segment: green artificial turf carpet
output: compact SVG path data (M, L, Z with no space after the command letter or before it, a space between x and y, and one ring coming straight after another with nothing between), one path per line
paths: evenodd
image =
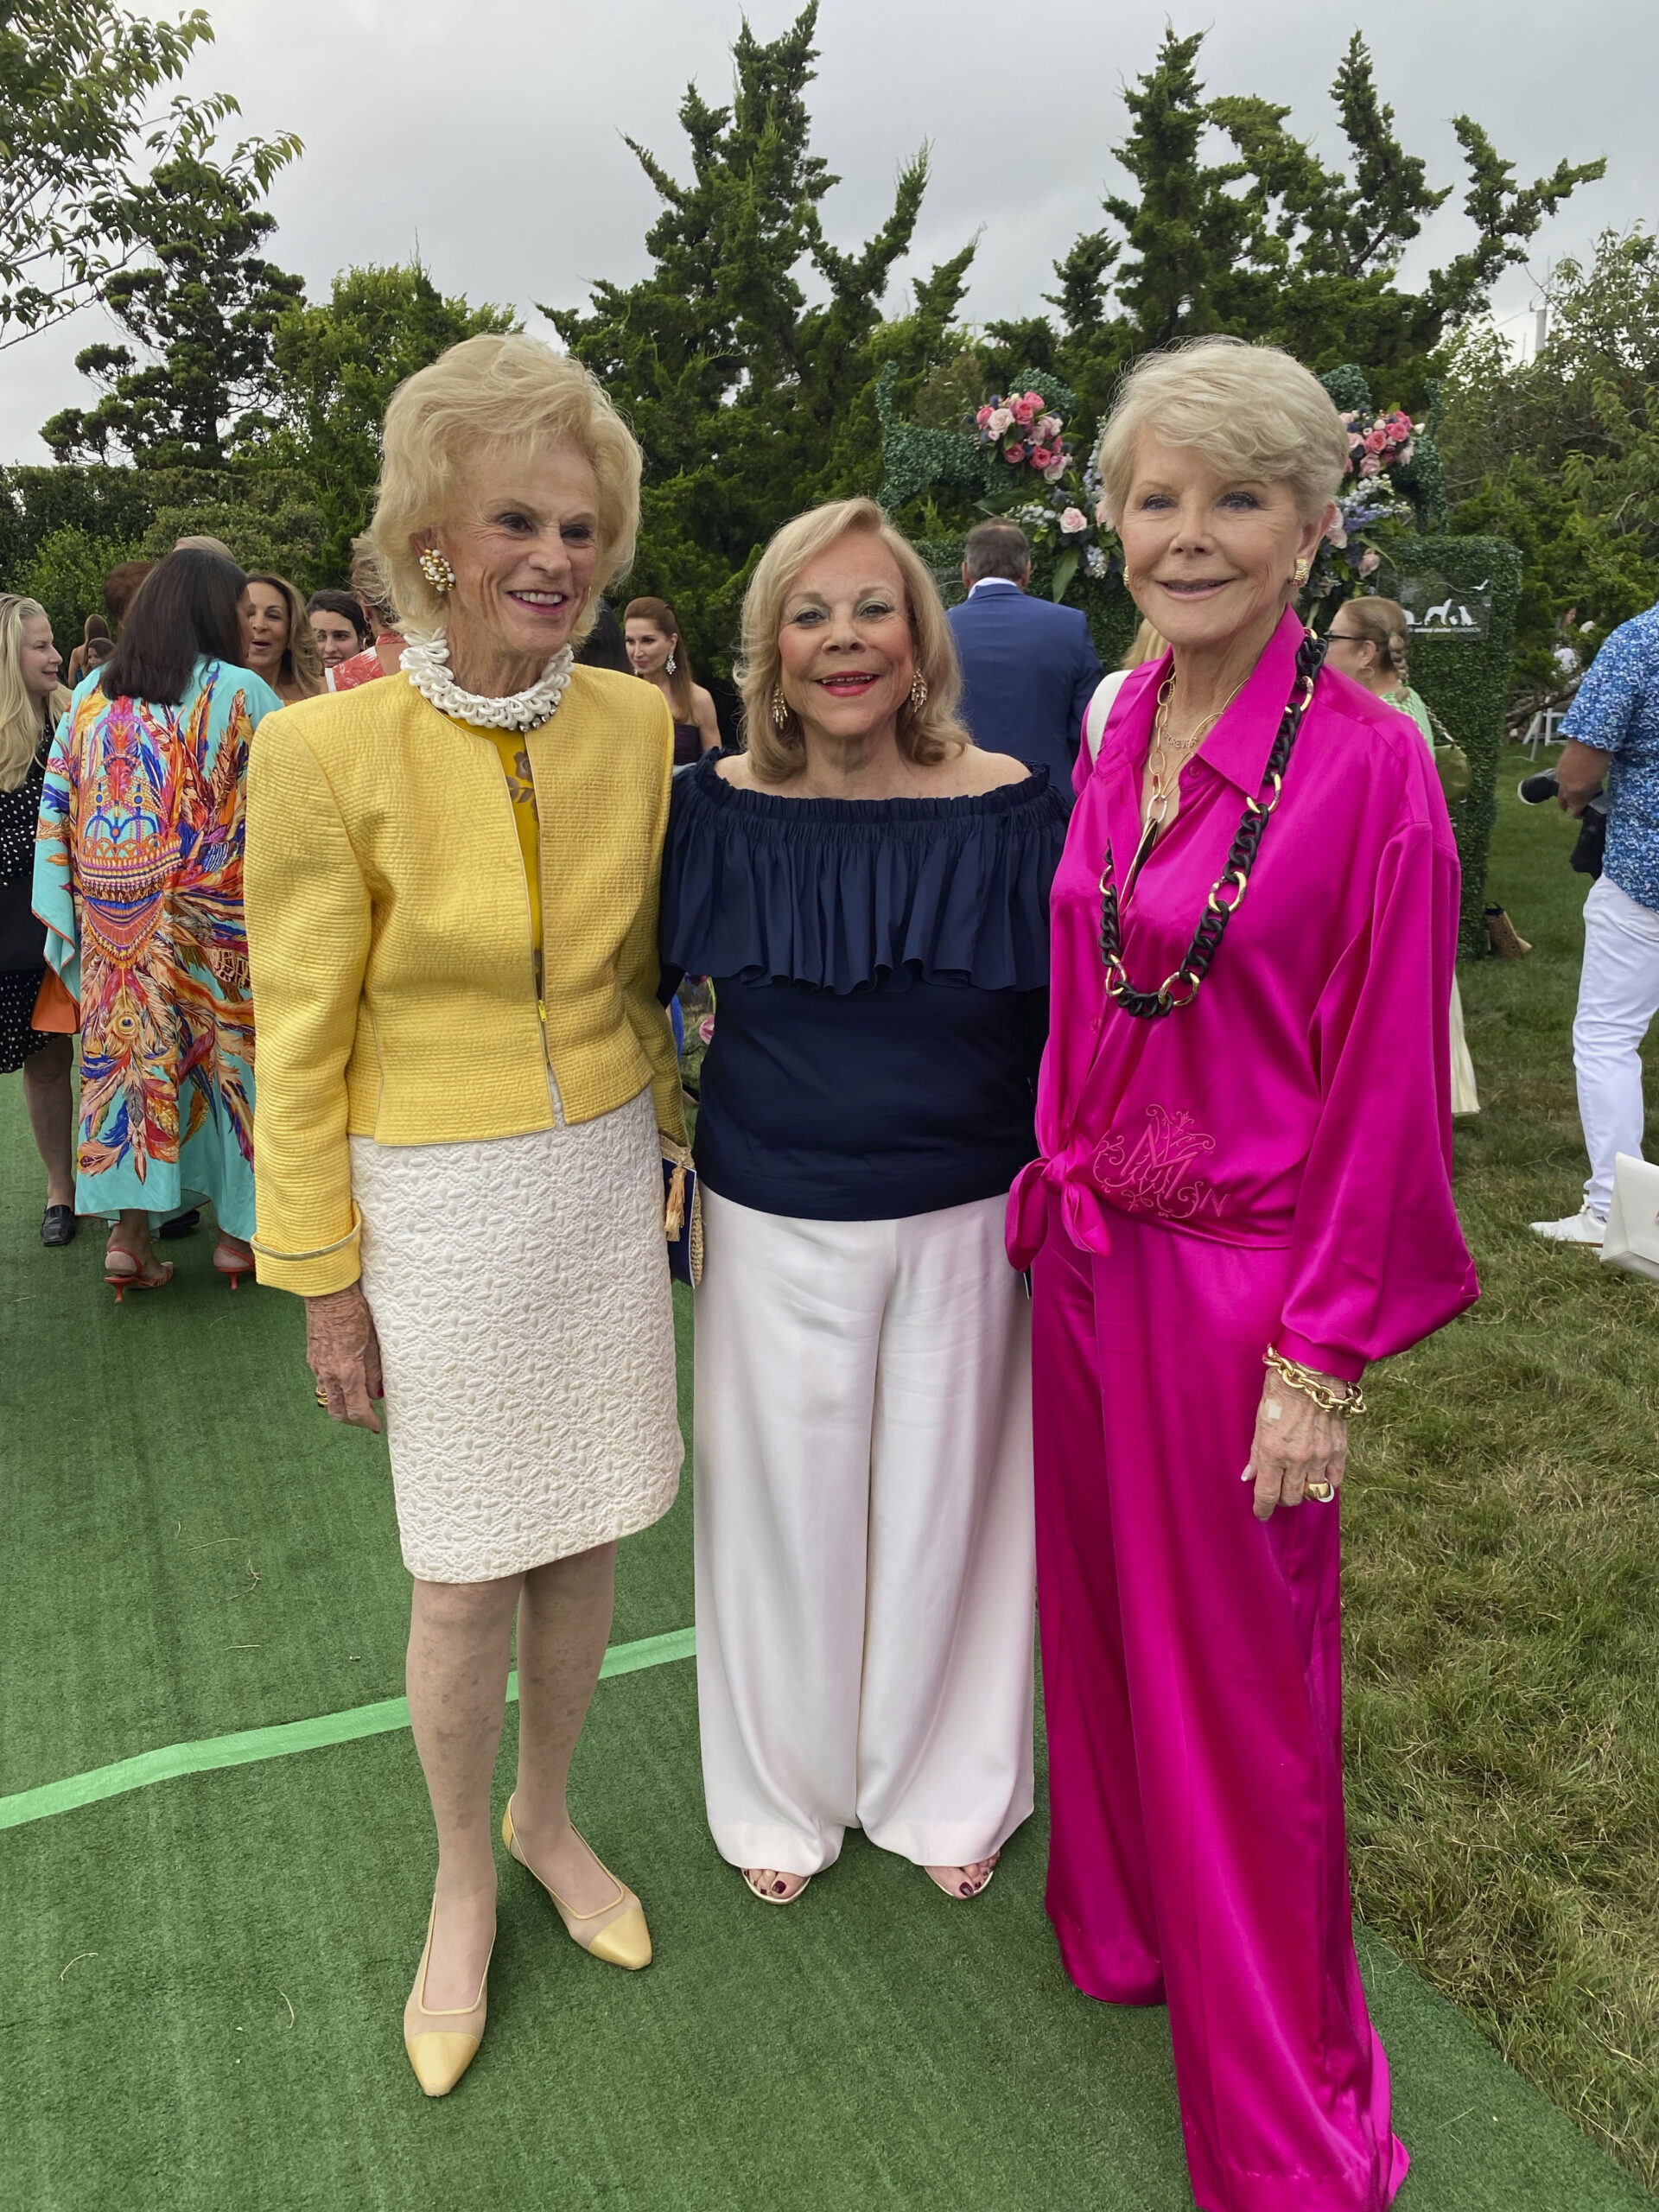
M850 1838L842 1861L788 1912L759 1908L713 1852L702 1816L694 1676L682 1639L601 1683L572 1781L577 1818L647 1901L658 1962L636 1978L586 1959L521 1871L506 1864L486 2049L454 2099L423 2100L401 2053L400 2016L430 1896L429 1827L411 1739L401 1728L156 1782L1 1828L0 2202L20 2212L256 2212L565 2208L622 2212L1173 2212L1189 2204L1164 2014L1092 2004L1065 1980L1040 1907L1046 1831L1042 1812L1012 1842L984 1902L954 1907L922 1875ZM92 1226L67 1254L38 1246L39 1182L16 1077L0 1083L0 1797L11 1798L168 1746L357 1712L400 1696L407 1602L382 1444L329 1423L312 1402L296 1301L213 1277L207 1235L171 1249L180 1271L168 1291L113 1306ZM1397 2125L1416 2158L1404 2212L1607 2212L1650 2201L1382 1944L1363 1938L1361 1958L1395 2072ZM624 1647L685 1630L691 1620L689 1490L664 1522L623 1548L614 1640ZM681 1306L683 1413L689 1416L689 1309ZM516 1715L510 1709L498 1796L509 1788Z

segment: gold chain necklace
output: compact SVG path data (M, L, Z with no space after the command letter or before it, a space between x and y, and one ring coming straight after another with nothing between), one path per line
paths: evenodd
M1180 772L1243 689L1243 678L1218 709L1201 719L1180 741L1169 740L1166 731L1175 680L1173 671L1160 686L1149 754L1150 785L1143 820L1143 832L1155 832L1164 825ZM1173 765L1174 775L1167 784L1164 779L1165 768ZM1160 753L1166 757L1160 765Z

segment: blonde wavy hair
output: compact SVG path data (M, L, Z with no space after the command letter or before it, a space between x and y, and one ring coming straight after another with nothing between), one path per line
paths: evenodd
M1212 335L1141 356L1122 377L1096 449L1096 461L1110 521L1119 524L1128 495L1138 445L1147 435L1172 446L1193 448L1229 478L1283 483L1290 489L1301 515L1311 518L1334 498L1348 462L1348 435L1330 396L1312 372L1281 349Z
M435 535L464 499L468 465L485 449L528 454L568 440L575 445L595 472L600 496L600 548L593 586L574 634L580 639L591 626L601 594L632 564L638 532L641 455L627 425L588 370L537 340L516 334L482 335L461 341L397 386L385 411L381 474L373 518L362 540L378 574L376 599L396 608L402 623L416 631L442 626L446 603L420 570L416 539Z
M303 691L306 696L316 696L325 689L321 663L303 599L294 584L275 572L255 570L246 574L246 585L263 584L277 592L284 601L289 617L289 633L278 671L279 685L285 683ZM203 550L213 550L218 541L193 541Z
M0 593L0 791L13 791L23 784L41 746L42 726L40 698L28 690L22 676L21 659L23 626L30 620L46 617L47 611L36 600ZM70 692L60 684L46 702L53 728L70 705Z
M897 741L901 753L918 765L933 766L973 741L957 715L961 679L953 636L935 580L926 565L874 499L856 498L824 504L781 525L763 552L746 594L741 616L741 660L735 672L743 702L748 750L756 779L766 783L785 783L804 766L804 734L797 715L789 709L781 730L773 721L772 709L782 677L779 639L785 604L804 568L845 535L863 532L876 537L895 561L903 582L917 670L927 689L920 709L906 701L898 716Z

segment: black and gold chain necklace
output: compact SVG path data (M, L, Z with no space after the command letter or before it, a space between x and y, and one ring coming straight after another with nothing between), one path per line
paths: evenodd
M1109 842L1099 884L1102 902L1099 941L1109 995L1122 1009L1141 1019L1157 1019L1192 1002L1207 975L1230 917L1243 898L1264 830L1281 797L1284 774L1326 649L1324 639L1307 634L1296 657L1296 683L1286 707L1263 774L1262 796L1249 798L1223 874L1212 887L1183 960L1154 991L1139 990L1130 982L1122 957L1119 899ZM1131 884L1149 852L1159 823L1150 819L1130 873Z

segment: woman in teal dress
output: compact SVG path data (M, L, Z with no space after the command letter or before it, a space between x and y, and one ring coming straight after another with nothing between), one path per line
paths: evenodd
M194 549L173 553L151 573L97 683L79 692L59 728L47 770L35 865L34 906L47 927L47 959L79 1006L82 1052L75 1210L113 1220L105 1271L117 1289L162 1287L174 1271L152 1251L151 1224L205 1198L213 1205L219 1232L213 1262L234 1283L252 1267L254 1032L243 906L244 800L250 744L257 723L283 702L244 664L238 607L245 578L232 561Z

